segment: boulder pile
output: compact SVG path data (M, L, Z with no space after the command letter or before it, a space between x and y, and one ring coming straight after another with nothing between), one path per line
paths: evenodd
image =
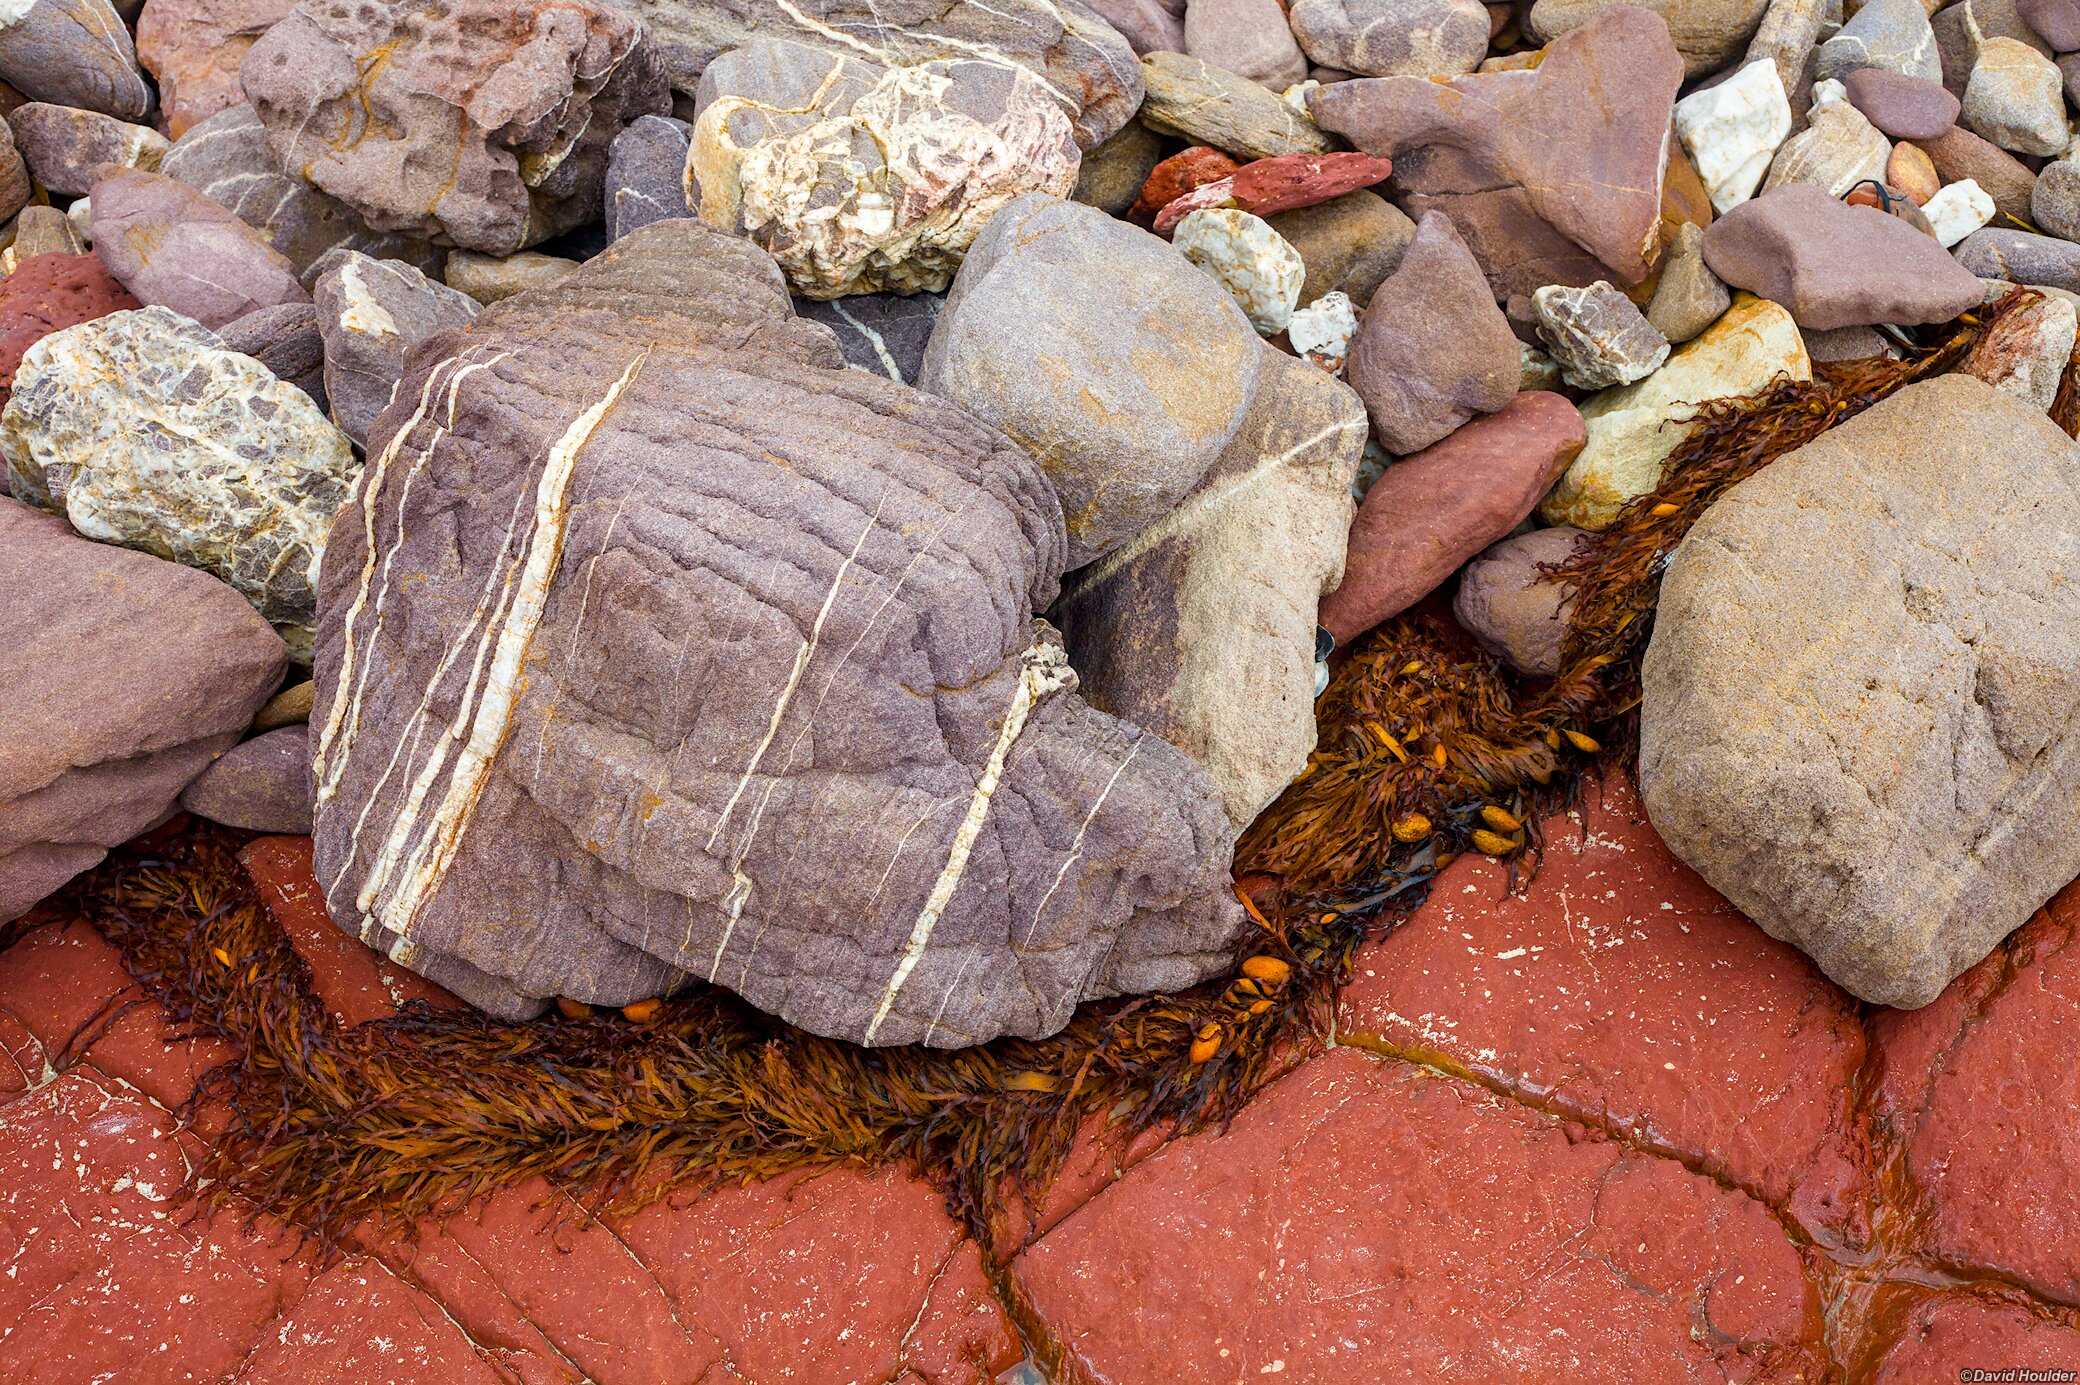
M1407 612L1445 619L1526 687L1567 674L1575 588L1555 570L1655 512L1697 423L1978 331L1968 354L1739 483L1655 565L1662 592L1639 698L1642 797L1669 845L1752 916L1867 1001L1922 1005L2080 870L2070 809L2080 776L2080 450L2069 440L2080 265L2080 11L2067 3L1769 0L1014 0L952 7L788 0L22 0L0 25L0 591L0 922L177 810L249 830L309 832L333 922L490 1013L520 1019L557 1000L619 1006L710 983L807 1030L869 1044L959 1045L1057 1032L1086 999L1187 987L1227 969L1253 924L1230 879L1235 843L1318 754L1315 697L1352 649Z

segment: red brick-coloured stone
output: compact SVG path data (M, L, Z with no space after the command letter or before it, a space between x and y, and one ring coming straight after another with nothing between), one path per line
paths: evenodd
M1872 1378L1872 1385L1926 1385L1963 1380L1967 1370L1999 1371L2004 1368L2080 1372L2080 1329L2018 1303L1989 1302L1978 1298L1948 1295L1923 1299L1908 1315L1901 1333Z
M52 253L32 256L20 262L12 273L0 280L0 407L11 397L11 384L26 349L45 334L117 312L142 306L108 271L96 256Z
M1905 1170L1921 1208L1915 1230L1920 1250L1944 1263L1992 1271L2054 1301L2080 1304L2080 1121L2080 1067L2072 1058L2080 1049L2080 887L2068 887L1983 963L1957 978L1932 1005L1913 1012L1879 1012L1870 1027L1883 1059L1877 1106L1905 1146Z
M1082 1369L1098 1380L1188 1382L1406 1380L1784 1381L1818 1379L1818 1306L1782 1227L1761 1204L1663 1158L1638 1154L1571 1124L1407 1065L1340 1047L1273 1084L1222 1134L1177 1139L1051 1231L1013 1266L1042 1322Z
M1870 1155L1851 1097L1865 1049L1855 1004L1795 950L1766 936L1668 851L1647 821L1628 782L1615 779L1590 791L1586 813L1547 821L1545 859L1523 895L1510 895L1504 867L1480 855L1461 857L1437 880L1426 906L1382 941L1365 948L1339 1008L1338 1035L1436 1061L1563 1114L1579 1117L1671 1154L1790 1212L1809 1234L1834 1243L1863 1241Z
M237 1373L239 1385L496 1385L505 1379L433 1300L404 1284L377 1263L359 1260L335 1265L318 1276L288 1315L268 1330Z
M580 1385L585 1375L498 1285L491 1273L449 1238L430 1227L418 1237L394 1236L373 1249L392 1274L434 1299L506 1378L524 1385Z
M334 925L327 914L321 890L312 873L312 839L307 836L271 836L254 839L239 854L269 911L311 971L313 986L335 1021L346 1028L393 1014L408 1000L421 1000L445 1008L462 1004L442 988L402 968Z
M40 1040L52 1063L60 1067L82 1061L135 1087L168 1108L187 1100L202 1073L229 1056L229 1049L213 1040L176 1037L166 1011L133 986L115 948L86 923L36 929L0 955L0 1004Z
M1199 187L1228 177L1238 169L1238 163L1226 154L1206 146L1193 146L1168 157L1156 164L1127 215L1130 220L1145 221L1175 200Z
M1341 646L1415 603L1449 578L1461 565L1520 524L1584 445L1586 435L1579 412L1564 397L1541 390L1518 393L1498 412L1473 419L1439 441L1396 462L1372 485L1353 522L1343 584L1322 600L1320 620Z
M680 1320L718 1341L733 1372L759 1381L922 1380L936 1383L972 1379L969 1363L980 1358L999 1370L1021 1359L1017 1339L990 1291L977 1249L948 1218L941 1198L922 1183L894 1169L865 1174L843 1169L660 1202L615 1225L618 1235L664 1287Z
M1185 216L1196 210L1234 207L1238 205L1233 193L1233 178L1227 178L1201 185L1166 204L1156 215L1151 229L1157 234L1167 239L1172 236L1177 225Z
M1393 170L1388 158L1353 152L1322 153L1297 153L1256 160L1242 166L1232 177L1232 193L1238 205L1259 216L1311 206L1385 180Z

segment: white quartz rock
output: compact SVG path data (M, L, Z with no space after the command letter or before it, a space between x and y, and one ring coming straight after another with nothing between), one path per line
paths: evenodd
M1263 219L1240 209L1201 209L1185 215L1176 225L1172 244L1184 257L1226 287L1259 333L1269 336L1287 328L1293 317L1305 278L1305 267L1299 253Z
M1991 197L1972 179L1963 179L1943 186L1921 209L1940 243L1948 249L1990 222L1997 208Z
M1749 64L1731 79L1682 99L1675 107L1676 130L1708 190L1715 211L1722 214L1751 197L1768 171L1773 154L1791 132L1793 113L1774 62L1759 60Z
M1357 328L1357 313L1351 300L1344 292L1332 290L1293 314L1287 328L1289 342L1295 351L1334 375L1341 376L1350 342Z

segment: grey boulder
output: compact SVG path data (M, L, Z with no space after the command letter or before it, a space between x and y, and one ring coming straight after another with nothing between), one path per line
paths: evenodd
M1989 227L1973 232L1955 247L1953 254L1958 264L1974 276L2080 292L2080 244L2055 237L1998 227Z
M1689 532L1666 572L1644 674L1639 775L1649 816L1670 847L1766 931L1801 948L1839 985L1873 1004L1924 1006L2080 871L2072 808L2080 786L2080 585L2071 580L2080 539L2080 449L2039 411L1968 376L1950 375L1912 385L1737 485Z
M328 406L324 382L325 355L317 308L311 304L285 304L253 311L217 329L225 349L254 358L278 379L298 387L324 411Z
M405 368L405 357L410 348L435 333L467 325L480 310L476 300L397 261L379 261L349 250L318 280L313 296L324 347L324 383L333 422L358 445L364 442L377 417L389 403Z
M141 121L151 112L152 95L139 70L131 33L108 0L17 0L0 34L0 79L35 101L93 110L127 121Z
M658 220L689 216L698 208L691 207L683 173L692 130L686 122L662 115L643 115L616 136L609 150L604 196L607 239L611 241Z
M1240 428L1262 370L1263 346L1235 301L1220 285L1155 236L1083 205L1035 195L1016 200L990 222L971 249L932 334L919 383L1009 436L1033 455L1060 497L1068 538L1067 568L1077 568L1117 548L1167 513L1194 487Z
M1574 604L1571 588L1546 570L1571 559L1586 532L1569 526L1555 526L1508 538L1489 546L1463 568L1453 606L1456 619L1486 651L1526 676L1552 678L1561 671L1565 639Z
M167 817L182 789L237 737L279 684L288 658L281 640L238 594L208 575L151 556L82 539L62 520L0 496L0 682L0 922L14 918L121 842Z
M336 923L495 1014L526 1016L554 995L616 1006L699 977L813 1032L874 1044L954 1045L1056 1031L1086 998L1192 983L1226 966L1244 918L1228 887L1233 830L1203 769L1158 737L1085 706L1054 631L1031 616L1054 598L1068 548L1053 487L1028 455L947 403L846 365L827 329L793 317L781 273L757 248L686 219L625 236L562 283L515 297L415 355L397 400L371 436L367 476L326 547L313 712L317 873Z
M801 316L829 327L835 334L848 364L905 384L918 384L929 342L945 302L943 294L920 293L912 295L872 294L825 301L801 299L794 305Z

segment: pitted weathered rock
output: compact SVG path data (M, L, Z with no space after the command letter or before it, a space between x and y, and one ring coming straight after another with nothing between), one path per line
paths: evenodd
M314 294L318 325L324 340L324 387L334 422L357 444L364 442L378 415L389 403L404 372L406 353L418 342L439 332L465 326L480 311L476 301L453 288L433 281L406 263L379 261L349 250L317 281Z
M328 526L360 469L348 440L321 415L309 397L249 357L228 350L210 330L160 306L116 313L45 336L26 351L0 424L0 442L16 497L66 516L80 533L212 572L238 590L275 626L299 661L308 661L318 567Z
M949 4L947 0L612 0L641 21L662 56L673 87L691 96L711 64L724 54L765 41L793 42L888 69L971 60L1029 72L1070 120L1080 149L1092 149L1124 125L1141 103L1143 87L1135 52L1115 29L1076 0L991 0L985 4Z
M328 253L338 249L359 251L374 258L404 260L427 274L439 273L444 252L419 237L371 230L351 208L300 178L284 174L276 162L257 113L250 104L241 103L198 122L176 141L161 163L160 171L202 193L261 232L274 249L289 259L307 288L314 279L313 270Z
M137 58L155 79L168 134L177 139L210 116L247 102L239 83L239 67L257 39L292 9L294 0L146 0L136 19Z
M1351 485L1364 449L1367 418L1355 393L1312 365L1267 350L1264 379L1240 432L1177 508L1122 548L1071 575L1056 611L1090 703L1158 733L1206 765L1237 828L1244 828L1299 774L1316 745L1314 702L1316 616L1321 597L1341 581L1352 513Z
M1054 492L1033 459L947 403L845 365L827 329L792 317L781 274L756 248L687 219L626 236L566 281L489 308L441 350L423 350L373 435L363 485L328 546L312 734L318 768L317 873L335 918L415 969L501 1015L531 1014L552 994L619 1005L700 976L810 1030L875 1043L967 1044L1001 1033L1051 1033L1083 998L1189 983L1221 967L1241 919L1226 886L1233 831L1203 770L1160 738L1083 705L1055 634L1030 616L1053 599L1068 549Z
M393 0L306 0L256 42L241 66L241 82L267 132L276 162L357 211L369 226L494 254L508 254L598 216L610 141L637 116L668 112L669 100L656 52L630 17L595 0L435 0L423 6Z
M885 69L798 43L760 41L712 63L701 79L697 118L686 164L687 199L709 225L746 237L774 254L796 291L815 299L878 291L942 291L950 283L962 256L989 219L1009 201L1030 191L1065 196L1075 187L1079 156L1068 119L1038 77L1024 67L966 60Z

